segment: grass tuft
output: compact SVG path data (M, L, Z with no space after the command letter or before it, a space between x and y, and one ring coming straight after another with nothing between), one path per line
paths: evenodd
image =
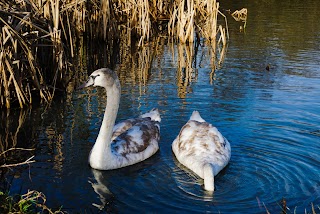
M32 190L34 191L28 191L26 194L20 195L11 196L7 193L0 191L0 212L3 213L18 213L25 214L42 213L46 213L55 214L64 213L60 210L54 211L49 208L45 205L46 201L46 198L44 194L40 192L36 191Z

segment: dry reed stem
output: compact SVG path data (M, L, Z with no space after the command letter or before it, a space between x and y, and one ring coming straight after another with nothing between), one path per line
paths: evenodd
M110 17L110 11L109 0L101 0L101 7L103 23L103 32L104 40L106 40L107 36L107 28Z
M149 5L148 0L138 0L138 6L139 16L138 23L139 23L137 27L138 28L138 32L141 36L141 37L139 41L138 46L140 46L142 45L144 40L149 40L150 31L151 25L151 23L149 15Z
M194 26L196 25L203 37L213 42L215 42L218 33L220 33L220 38L224 45L226 44L227 38L229 38L227 23L226 17L219 10L219 4L216 0L210 1L204 1L196 0L198 1L186 0L176 0L174 4L173 8L168 25L168 32L169 36L174 36L178 38L181 43L194 42L194 36L195 30ZM217 26L218 14L219 14L225 18L225 22L226 28L221 29L221 28ZM202 19L206 24L200 24Z
M36 149L32 149L20 148L10 148L4 151L5 152L0 153L0 156L2 156L6 153L14 150L18 150L22 151L20 150L25 151L33 151Z
M229 41L229 33L228 28L227 17L222 13L218 10L218 12L223 18L224 16L225 24L226 25L224 29L226 29L226 37Z
M24 95L16 80L14 76L14 70L13 72L12 67L8 60L9 59L5 59L6 66L10 74L9 80L8 82L8 86L10 86L11 81L13 81L15 92L16 90L16 94L21 108L23 108L24 103L25 105L26 99L25 100Z
M225 28L224 28L220 25L219 24L219 28L220 36L218 41L218 45L221 41L224 47L225 46L226 46L227 41L226 40L226 35Z
M247 8L244 8L239 11L238 10L234 11L231 15L236 21L240 21L244 22L243 30L244 29L246 28L247 16L248 12ZM242 29L242 25L241 28L239 29Z
M20 1L14 1L15 7L9 10L10 6L4 2L8 10L5 14L8 15L9 22L0 17L0 23L2 23L1 33L4 38L0 47L2 51L0 53L0 63L2 66L1 75L5 79L1 81L0 94L0 105L9 108L12 100L16 98L21 108L26 105L32 103L32 98L31 91L35 88L39 91L39 95L44 102L49 102L53 97L57 81L63 81L64 74L63 71L67 66L65 58L65 54L61 35L62 31L66 41L70 41L69 44L71 56L73 56L73 39L69 15L67 9L71 6L64 1L58 0L22 0ZM55 65L52 84L53 92L50 92L41 72L39 68L37 56L38 52L38 47L46 47L51 50ZM24 76L27 75L25 71L28 71L34 85L21 81L21 76L22 71ZM39 44L38 41L42 41L49 42L45 39L48 35L51 39L52 45L48 44ZM48 25L43 19L44 17L48 19ZM10 48L9 39L13 45ZM73 6L79 6L76 2ZM68 30L66 31L64 22ZM21 60L21 56L25 58ZM19 20L17 24L16 20ZM31 30L36 29L36 31Z
M170 36L177 35L181 43L185 43L188 42L192 43L194 40L194 20L195 14L194 5L193 1L189 0L187 0L187 10L185 10L185 0L178 2L176 0L175 5L173 11L168 24L168 32Z
M233 18L237 21L241 21L245 22L247 19L247 12L248 14L247 8L244 8L239 11L237 10L235 11L231 14Z
M213 41L216 39L217 31L217 23L218 13L219 3L216 2L216 0L212 1L208 1L207 3L207 7L206 14L210 15L209 16L206 20L206 26L204 30L206 35L207 35L206 38L207 38L212 41Z
M35 157L33 156L30 157L26 160L22 162L13 164L6 164L0 165L0 168L9 168L19 166L28 164L36 162L34 161L36 160L31 160Z
M46 201L47 200L45 195L41 192L40 192L33 190L28 190L28 192L26 194L22 195L20 200L19 203L19 204L23 204L30 201L38 207L42 209L42 213L43 212L51 214L62 214L63 212L59 210L57 211L53 211L50 209L45 205Z
M31 74L34 84L40 92L40 96L47 101L46 92L40 87L40 83L37 76L39 76L42 83L42 76L36 65L35 59L33 54L32 54L30 45L25 42L23 37L12 27L5 21L0 17L0 21L5 25L2 28L2 35L5 39L2 40L6 43L2 43L2 50L7 49L7 54L1 56L2 65L4 65L3 70L1 70L2 74L6 79L3 86L6 91L6 98L10 100L10 96L8 96L8 91L10 87L11 81L13 82L14 86L15 93L19 102L21 108L28 103L31 99L28 100L26 95L21 88L21 85L17 83L15 72L13 68L15 67L13 63L11 63L12 59L6 56L13 57L18 55L17 48L18 50L18 45L23 51L30 67ZM11 46L6 42L10 40L13 45ZM10 103L9 105L7 101L6 107L10 109ZM4 74L9 71L9 75ZM14 46L14 49L10 48ZM21 21L19 24L21 25Z

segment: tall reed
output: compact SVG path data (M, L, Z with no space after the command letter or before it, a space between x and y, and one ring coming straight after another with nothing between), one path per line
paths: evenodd
M168 32L170 36L177 37L181 43L192 43L194 40L194 34L201 34L201 36L211 41L215 41L218 34L220 33L220 37L224 45L225 45L228 38L228 31L226 34L225 32L227 28L227 22L225 22L225 27L218 26L218 15L225 17L219 10L219 3L214 0L175 0L173 8L168 25Z
M190 0L184 1L186 0L182 0L180 1L175 1L174 5L175 5L171 16L170 19L168 26L169 35L173 36L176 35L181 43L185 43L188 42L192 43L194 40L194 23L195 13L194 2ZM187 5L186 7L184 6Z
M105 43L110 50L119 45L129 47L136 45L141 47L148 43L155 33L167 26L169 37L176 38L182 43L192 43L201 36L212 42L218 42L225 46L228 39L228 32L227 23L223 26L218 24L218 17L223 16L219 9L219 3L214 0L171 0L165 1L143 0L28 0L2 0L0 6L0 106L10 108L13 103L17 103L21 107L32 104L35 97L40 97L42 101L49 103L58 89L64 91L74 76L74 59L78 52L78 44L83 36L100 43Z
M5 105L8 109L14 100L17 100L21 108L25 105L31 104L33 91L38 91L40 98L46 102L50 102L53 96L54 90L49 90L45 77L39 67L49 61L41 62L39 56L42 49L46 46L53 51L47 55L53 55L57 70L63 70L63 50L61 42L61 32L59 29L59 0L53 1L49 1L51 8L50 13L40 0L36 2L30 1L8 1L2 2L7 9L4 18L0 17L0 23L1 31L0 36L3 38L0 43L1 52L0 61L1 66L0 71L2 77L0 87L1 97L0 102L1 106ZM51 25L49 24L47 28L41 27L46 25L41 14L53 17ZM56 78L54 78L52 86L55 87ZM51 37L51 42L46 38ZM58 73L52 76L57 76Z

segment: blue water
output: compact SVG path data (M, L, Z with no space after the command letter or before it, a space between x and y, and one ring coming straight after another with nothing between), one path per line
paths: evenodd
M77 212L138 213L150 212L161 213L181 212L192 213L267 213L281 213L281 199L285 198L291 213L303 213L305 209L310 212L312 203L320 205L320 98L320 27L316 19L316 11L320 9L320 3L269 3L262 1L252 2L242 1L229 7L233 10L248 6L249 14L246 32L238 32L240 23L230 20L230 39L223 63L212 73L212 55L207 45L199 46L197 53L194 47L180 47L180 50L192 50L194 55L186 66L181 62L188 59L179 57L179 46L164 41L156 50L154 43L137 53L147 53L147 59L135 54L130 62L121 64L115 68L121 79L122 95L117 121L137 116L154 107L159 108L162 117L160 151L144 162L122 169L104 172L93 170L87 164L88 155L98 133L106 104L105 96L103 90L92 89L72 92L62 99L58 99L48 108L34 108L27 115L22 131L26 137L19 136L20 144L32 142L36 145L35 158L37 162L23 168L12 182L11 192L25 192L29 189L41 191L47 196L47 206L57 208L62 205L64 210L73 213ZM232 155L230 163L215 179L215 191L212 195L203 190L203 181L178 163L171 150L171 144L181 128L190 116L193 110L199 110L204 119L216 126L231 143ZM92 72L84 69L83 77ZM270 63L270 71L264 69Z

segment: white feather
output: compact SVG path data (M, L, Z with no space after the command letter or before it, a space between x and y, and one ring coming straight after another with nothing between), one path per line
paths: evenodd
M139 118L126 120L114 126L119 106L121 89L119 80L115 72L107 68L103 68L95 71L91 74L87 82L80 86L80 88L91 86L100 86L105 88L107 93L107 104L102 124L98 136L89 156L89 163L92 168L102 170L108 170L115 169L131 165L142 161L148 158L157 152L159 148L158 143L160 136L160 127L159 123L161 120L158 109L154 109L142 115Z
M231 149L230 144L226 138L224 138L217 128L208 123L203 120L198 112L194 111L189 120L181 129L179 134L173 142L172 145L172 149L178 161L182 164L190 169L203 179L204 179L204 188L210 191L214 191L214 178L229 162L231 155Z

